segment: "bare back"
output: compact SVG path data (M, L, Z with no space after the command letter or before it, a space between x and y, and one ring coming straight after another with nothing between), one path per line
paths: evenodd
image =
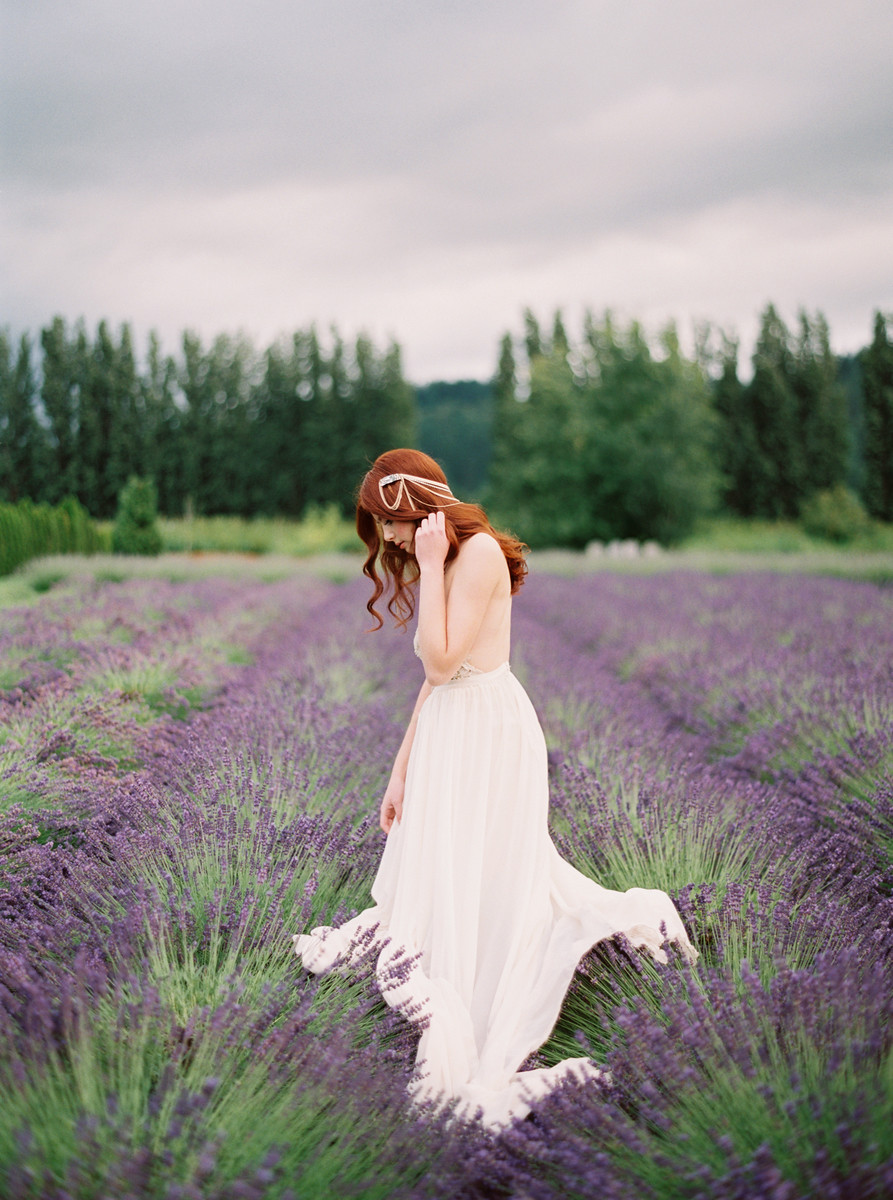
M466 662L482 671L491 671L509 659L511 635L511 581L504 555L497 541L489 533L479 532L462 544L455 559L447 565L444 574L444 585L448 624L452 615L451 596L453 605L473 603L482 607L479 626L465 658ZM488 594L477 593L473 600L469 599L467 589L459 587L454 594L453 582L462 576L465 565L463 557L470 549L475 559L474 570L486 570L488 581L492 579L492 588L485 589Z

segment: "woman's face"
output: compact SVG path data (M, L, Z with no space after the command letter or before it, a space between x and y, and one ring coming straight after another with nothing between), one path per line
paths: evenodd
M379 522L383 541L392 542L408 553L412 553L417 523L412 521L399 521L386 518Z

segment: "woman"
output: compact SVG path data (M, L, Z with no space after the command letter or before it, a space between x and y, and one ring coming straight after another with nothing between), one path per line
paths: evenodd
M653 890L608 891L574 869L556 851L547 829L548 791L546 745L534 709L509 667L511 600L527 573L520 541L493 529L481 509L455 499L438 464L417 450L399 449L381 455L360 484L356 526L369 551L363 570L375 587L367 608L382 627L375 605L385 590L377 565L393 588L388 608L402 626L419 610L415 646L426 674L382 800L380 818L387 842L372 892L375 905L338 929L320 928L294 939L306 968L319 973L379 945L378 974L385 1000L423 1024L413 1094L422 1099L453 1100L466 1116L480 1109L485 1123L497 1127L527 1112L530 1101L570 1074L583 1078L600 1076L588 1059L569 1060L555 1068L521 1072L518 1066L548 1038L579 959L597 942L620 931L664 961L663 939L675 940L689 957L695 956L675 907L665 893Z

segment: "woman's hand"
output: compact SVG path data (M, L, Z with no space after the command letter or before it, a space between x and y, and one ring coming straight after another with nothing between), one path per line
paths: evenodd
M421 569L442 569L450 546L445 529L445 518L443 510L431 513L421 520L416 531L414 542L414 553Z
M380 826L386 834L390 832L394 819L399 823L402 816L404 789L405 784L403 779L392 777L389 782L380 809Z

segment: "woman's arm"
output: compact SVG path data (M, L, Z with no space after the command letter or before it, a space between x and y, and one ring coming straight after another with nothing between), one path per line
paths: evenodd
M484 534L474 536L464 543L453 569L449 607L446 602L444 564L449 545L445 532L443 512L439 512L424 519L416 532L414 548L420 571L418 631L420 654L425 666L427 682L435 686L447 682L467 656L476 640L488 606L495 590L504 579L506 568L504 555L496 540Z
M407 767L419 713L423 704L433 690L426 680L420 689L411 718L394 762L391 774L380 809L380 825L384 832L388 834L395 818L399 822L402 816L403 799Z

